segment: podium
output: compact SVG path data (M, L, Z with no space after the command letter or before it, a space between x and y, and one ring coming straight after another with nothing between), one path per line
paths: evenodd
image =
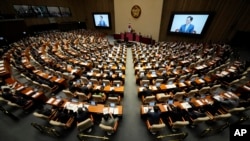
M114 39L118 40L122 40L126 42L133 41L139 42L147 44L154 44L155 42L155 40L154 40L150 37L143 36L139 34L128 32L123 32L125 33L115 34L114 35Z

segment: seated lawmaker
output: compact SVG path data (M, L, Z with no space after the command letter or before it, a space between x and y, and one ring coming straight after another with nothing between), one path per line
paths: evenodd
M84 121L90 117L90 115L88 110L89 109L85 107L83 108L78 108L76 118L77 122L79 123L83 121Z
M118 120L118 118L114 118L112 114L110 113L108 114L104 114L102 120L101 119L101 124L112 127L114 127L115 124Z
M151 125L155 124L159 124L160 120L161 113L159 107L157 106L153 106L155 107L151 107L148 111L147 115L149 115L147 117L149 121L149 122Z
M149 96L153 96L153 92L150 88L149 90L149 87L145 87L142 92L142 96L146 97Z

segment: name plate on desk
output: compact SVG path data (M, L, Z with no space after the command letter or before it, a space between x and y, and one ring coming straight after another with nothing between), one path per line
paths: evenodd
M35 91L32 90L28 90L30 91L26 92L27 95L29 95Z
M56 82L60 82L61 78L58 78L54 81Z
M38 92L37 92L33 95L31 96L34 98L35 98L41 94Z

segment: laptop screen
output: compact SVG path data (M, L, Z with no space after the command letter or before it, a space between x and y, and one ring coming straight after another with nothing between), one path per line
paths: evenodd
M155 102L151 102L150 101L149 106L155 106Z
M162 83L156 83L156 87L160 87L160 84Z
M171 99L169 99L168 102L168 104L173 104L173 100Z
M188 97L184 99L186 100L184 101L189 102L190 100L190 98Z
M95 101L91 101L90 104L92 105L96 105Z
M110 107L115 107L116 106L115 103L110 103Z

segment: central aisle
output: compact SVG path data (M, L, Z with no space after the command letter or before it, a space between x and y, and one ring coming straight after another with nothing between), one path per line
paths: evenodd
M144 122L140 117L140 111L141 101L137 96L137 87L134 72L132 50L131 48L127 48L126 67L126 69L125 74L126 72L125 81L125 85L124 98L122 99L123 113L123 118L119 123L118 129L113 138L111 136L112 140L121 141L134 141L139 140L148 141L152 141L152 137L149 133Z

